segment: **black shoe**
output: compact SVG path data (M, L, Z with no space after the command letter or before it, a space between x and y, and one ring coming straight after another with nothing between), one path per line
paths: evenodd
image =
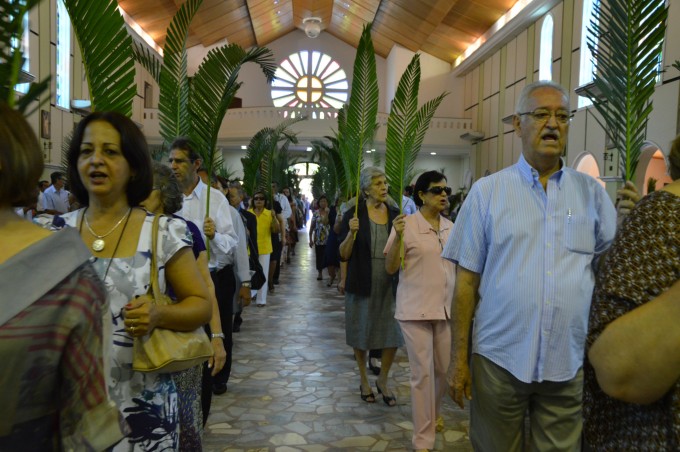
M279 285L279 280L277 279L273 281L273 284L278 285Z
M372 372L373 374L377 376L380 375L381 369L381 367L374 365L372 361L372 358L369 358L369 368Z
M240 332L240 323L238 324L234 324L232 329L232 333L233 332L235 333Z
M212 390L214 395L219 395L223 394L227 392L227 384L225 383L214 383L213 386Z

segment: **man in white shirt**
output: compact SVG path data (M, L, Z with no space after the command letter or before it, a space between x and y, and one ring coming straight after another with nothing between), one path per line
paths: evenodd
M69 199L69 192L64 189L65 183L64 174L58 170L50 174L52 185L43 192L43 206L46 213L54 215L63 214L69 212L70 208Z
M418 210L412 197L413 193L413 186L405 186L404 191L402 197L402 213L409 215L413 214Z
M209 253L209 267L215 287L215 292L220 312L220 317L223 334L214 334L212 338L224 336L227 361L231 360L232 345L231 336L232 328L233 298L235 290L235 280L232 253L238 245L238 237L232 221L229 205L224 195L218 190L208 187L200 178L198 174L202 161L191 142L185 138L178 138L172 144L169 159L170 166L184 193L183 207L177 214L196 224L201 232ZM226 382L225 384L212 391L219 394L226 392ZM210 190L210 210L206 209L208 190Z
M282 229L280 235L278 243L273 239L273 251L270 258L272 262L276 261L276 266L272 278L272 282L278 285L280 269L280 263L282 258L282 251L284 247L286 238L286 233L288 229L288 220L292 214L292 210L287 197L282 193L278 193L279 187L277 182L272 182L272 186L271 184L273 200L278 201L282 209L281 214L284 220L282 225L286 230ZM272 291L271 286L269 291Z

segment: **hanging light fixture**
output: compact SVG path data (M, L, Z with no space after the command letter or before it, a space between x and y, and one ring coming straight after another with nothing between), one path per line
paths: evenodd
M309 17L303 19L304 28L306 35L310 38L314 38L318 37L321 31L321 26L322 22L321 18L317 17Z

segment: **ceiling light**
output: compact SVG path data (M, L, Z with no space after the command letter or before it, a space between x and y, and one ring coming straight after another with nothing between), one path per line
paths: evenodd
M430 155L437 155L437 153L435 152L430 152Z
M314 149L311 147L306 147L306 151L309 152L310 152Z
M241 149L243 150L247 150L247 146L245 145L241 145Z
M321 26L322 22L321 18L317 17L309 17L303 19L304 30L306 34L309 38L314 38L318 37L321 31Z

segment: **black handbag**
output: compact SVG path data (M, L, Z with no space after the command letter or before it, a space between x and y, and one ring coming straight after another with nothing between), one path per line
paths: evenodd
M264 272L256 253L254 252L255 248L251 238L252 237L248 236L249 248L251 250L249 256L249 266L251 273L251 289L255 290L259 290L263 287L267 280Z

